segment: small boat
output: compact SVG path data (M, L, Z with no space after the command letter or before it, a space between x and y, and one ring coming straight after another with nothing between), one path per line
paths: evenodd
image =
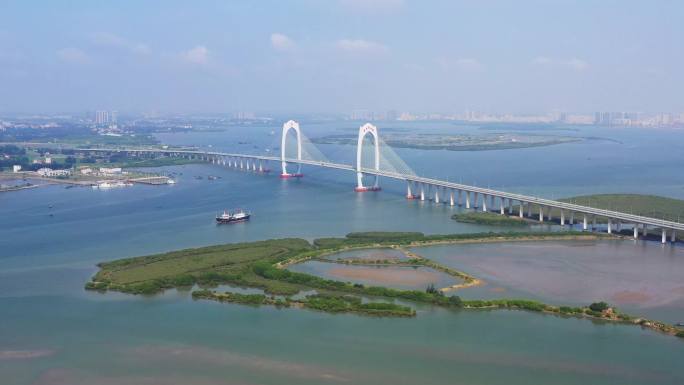
M240 209L230 212L224 210L222 214L216 216L216 222L219 224L230 223L241 222L249 220L251 214Z

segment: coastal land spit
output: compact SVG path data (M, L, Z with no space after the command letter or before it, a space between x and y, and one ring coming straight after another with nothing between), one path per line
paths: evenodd
M576 232L553 233L495 233L430 235L414 232L374 232L352 233L343 238L320 238L311 243L303 239L289 238L211 246L104 262L98 265L100 269L85 286L86 289L104 292L109 290L132 294L151 295L173 288L194 288L192 298L251 305L303 308L334 313L352 313L373 316L414 317L417 311L408 305L412 302L449 308L469 310L489 310L504 309L537 312L567 317L585 318L608 323L632 324L667 334L684 338L684 330L666 323L628 315L600 300L582 307L554 305L525 299L464 300L454 293L465 288L482 284L481 280L469 274L440 264L409 251L404 248L443 244L556 240L585 240L616 237L605 234ZM286 267L310 260L323 262L373 266L396 266L427 267L449 275L458 280L457 284L440 288L429 285L423 290L406 290L326 279L314 275L290 271ZM390 248L402 251L408 259L332 259L324 257L346 251L374 248ZM264 294L244 294L227 291L221 292L211 289L223 284L261 289ZM297 293L312 291L316 293L303 296Z

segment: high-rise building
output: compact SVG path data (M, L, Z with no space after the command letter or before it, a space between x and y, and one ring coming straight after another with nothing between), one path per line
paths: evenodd
M97 110L99 111L96 111L95 119L95 123L98 125L104 125L109 123L109 115L108 111L101 110Z
M111 111L110 118L111 123L112 123L116 124L117 122L118 115L118 111Z

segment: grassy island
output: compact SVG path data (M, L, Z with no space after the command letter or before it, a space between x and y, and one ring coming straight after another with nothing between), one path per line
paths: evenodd
M228 302L258 306L261 305L270 305L278 307L301 307L316 310L334 313L355 313L364 315L377 316L412 317L416 314L412 308L392 303L378 302L363 303L358 296L344 295L316 294L307 296L303 299L299 300L295 300L288 297L284 298L278 298L261 294L243 294L227 292L222 293L205 289L193 291L192 296L195 299L207 299L222 302Z
M430 245L434 244L568 239L596 239L609 236L576 232L548 233L491 233L436 235L425 235L421 233L383 232L349 233L345 238L320 238L311 243L302 239L290 238L202 247L146 256L122 259L98 264L100 269L84 287L89 290L105 291L110 290L133 294L156 294L166 289L199 286L203 288L192 292L193 298L258 306L296 307L335 313L352 313L375 316L411 317L416 313L412 308L387 301L399 300L460 309L514 309L634 324L677 336L684 336L684 331L670 325L655 321L631 317L601 302L584 307L555 306L524 299L464 300L449 292L482 283L477 278L407 251L403 247ZM462 279L463 283L445 288L436 288L431 285L425 290L405 290L332 280L285 269L288 265L322 257L342 251L378 247L400 248L410 257L406 260L388 262L397 265L426 266ZM265 294L241 294L208 290L220 284L229 284L262 289ZM305 290L316 290L317 294L296 300L290 296ZM377 266L388 261L369 260L365 262L357 260L349 263ZM364 302L360 296L377 299L382 301ZM332 263L347 263L343 261L326 260Z
M451 219L464 223L468 223L484 225L518 227L523 227L528 225L527 221L518 217L507 216L491 212L482 212L474 211L472 212L464 212L452 214Z

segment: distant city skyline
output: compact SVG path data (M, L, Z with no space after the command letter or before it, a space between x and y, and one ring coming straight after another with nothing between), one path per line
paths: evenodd
M537 114L555 111L593 115L598 110L680 115L684 111L683 84L684 53L680 48L684 27L678 17L684 13L684 3L676 1L556 1L451 1L371 0L227 2L147 1L92 2L81 0L68 3L7 0L0 3L0 13L4 16L0 31L0 115L30 113L79 113L104 109L128 113L274 113L325 113L346 115L355 110L412 112L459 114L466 110L500 114Z

